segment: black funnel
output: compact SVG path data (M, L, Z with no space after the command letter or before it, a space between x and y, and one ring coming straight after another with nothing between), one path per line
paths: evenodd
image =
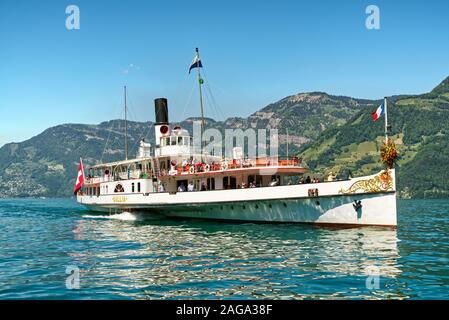
M168 103L166 98L159 98L155 99L155 117L156 125L164 124L168 124Z

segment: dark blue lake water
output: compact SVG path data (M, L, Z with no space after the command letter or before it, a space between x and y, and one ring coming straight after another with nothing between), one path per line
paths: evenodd
M147 215L126 213L109 217L94 214L79 206L72 199L0 200L0 299L165 299L188 298L248 299L257 298L292 299L449 299L449 200L398 200L399 223L396 231L378 228L328 229L306 225L284 224L244 224L152 218Z

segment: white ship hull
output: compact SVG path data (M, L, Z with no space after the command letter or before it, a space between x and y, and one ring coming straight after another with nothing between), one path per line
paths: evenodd
M169 193L134 193L92 196L78 195L77 200L91 210L104 212L115 213L125 210L130 211L145 211L149 213L160 214L170 217L177 217L260 222L268 222L311 223L333 225L359 226L370 225L395 227L397 223L396 210L396 194L395 171L390 169L387 175L384 171L379 174L342 181L282 186L257 188ZM311 190L317 190L318 196L310 194Z

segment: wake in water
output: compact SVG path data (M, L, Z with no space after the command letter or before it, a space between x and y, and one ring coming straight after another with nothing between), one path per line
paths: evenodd
M138 220L138 219L137 215L135 215L129 212L125 211L119 214L105 215L83 215L83 218L105 219L119 220L126 221L134 221Z

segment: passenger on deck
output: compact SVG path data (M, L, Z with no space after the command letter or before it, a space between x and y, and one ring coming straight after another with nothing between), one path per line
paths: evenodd
M299 184L304 184L305 183L304 178L302 175L299 182Z
M207 191L207 187L204 181L201 185L201 191Z
M336 180L336 176L332 173L334 172L330 172L327 179L328 182L334 181Z
M159 192L165 192L165 189L163 184L161 183L159 186Z
M178 192L185 192L185 188L184 183L181 183L178 188Z
M307 176L306 180L305 181L306 185L307 184L311 183L311 179L310 176Z
M194 190L194 185L192 181L190 183L189 181L188 188L188 192L193 192Z

